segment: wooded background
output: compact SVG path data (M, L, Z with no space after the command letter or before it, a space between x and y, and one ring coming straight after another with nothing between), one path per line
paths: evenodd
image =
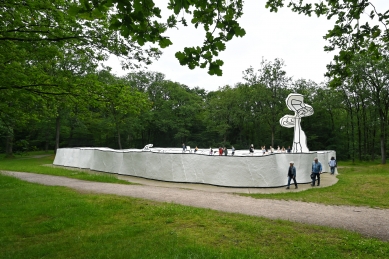
M2 0L0 7L0 152L11 156L16 152L56 149L60 147L81 147L140 148L150 143L158 147L181 147L182 143L201 148L224 146L247 150L251 143L257 148L261 146L286 147L292 144L294 130L279 126L279 119L286 114L294 114L284 105L288 93L300 93L314 110L314 115L302 119L302 128L306 134L310 150L336 150L339 159L373 160L380 156L382 164L386 162L387 150L389 96L388 12L380 13L374 9L370 14L373 23L359 24L359 16L371 3L367 1L326 1L319 6L291 6L293 11L307 14L314 13L328 17L336 15L338 19L333 29L325 36L329 43L325 51L339 50L332 63L328 67L328 82L319 83L303 79L293 80L284 70L283 59L263 60L261 66L243 71L241 82L235 85L227 85L216 91L207 92L200 86L193 88L167 80L162 73L138 69L161 55L161 49L171 44L170 40L162 35L166 30L187 21L176 16L169 16L165 24L154 21L160 11L151 0L139 1L98 1L30 0L20 1ZM196 67L208 68L210 74L222 75L223 61L214 58L225 49L225 43L235 37L243 37L246 31L236 22L241 14L243 1L186 1L171 1L169 7L175 15L183 11L193 15L192 24L203 26L207 33L203 46L187 48L175 54L181 63L192 69ZM115 76L109 68L101 65L111 54L121 58L128 74L122 77ZM271 1L266 4L273 12L285 1ZM145 42L155 43L146 48Z

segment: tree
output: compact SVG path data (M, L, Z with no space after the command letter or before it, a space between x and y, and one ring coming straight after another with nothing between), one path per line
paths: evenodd
M0 59L0 77L3 79L0 84L0 91L12 88L25 90L36 94L66 92L70 89L62 89L60 84L51 80L51 76L47 70L47 65L51 65L61 59L70 52L74 55L82 56L88 59L89 64L97 64L107 58L109 53L123 58L125 62L123 66L128 68L139 67L139 62L149 64L151 59L160 55L160 51L155 48L147 49L140 47L138 43L125 39L115 30L109 28L110 13L107 8L102 8L97 12L87 15L68 15L77 9L78 4L73 1L53 0L25 0L21 2L6 0L0 2Z
M287 88L290 84L291 78L286 76L286 72L282 69L285 65L283 60L279 59L276 59L272 62L266 60L262 60L260 69L258 69L258 73L254 72L253 68L250 68L245 71L243 77L245 81L257 89L256 93L253 97L257 99L262 118L268 125L271 131L271 144L274 148L274 141L276 129L279 125L279 119L285 114L283 114L286 109L285 104L285 100L289 92Z
M105 70L106 71L100 71L98 76L100 81L99 88L94 94L97 100L102 103L102 113L105 114L111 118L111 125L115 128L119 149L122 149L122 145L121 134L124 126L130 122L132 116L136 117L150 108L150 104L145 93L140 92L136 88L129 85L123 80L110 74L110 72Z
M388 130L389 95L389 56L385 53L381 53L382 57L380 60L376 60L369 55L359 55L354 58L354 61L350 67L353 75L353 80L351 85L354 85L360 91L365 92L361 96L365 97L367 102L371 102L376 110L379 117L380 132L381 160L382 165L386 163L387 138Z
M27 128L34 121L39 120L39 115L44 107L45 102L42 98L21 92L12 90L4 92L0 95L0 131L0 135L3 134L5 138L6 150L6 157L12 157L14 152L14 146L17 141L15 138L16 133L22 131ZM24 136L23 141L27 140Z
M223 65L223 61L215 58L220 52L226 49L225 43L229 41L234 37L241 37L245 35L245 30L241 27L237 21L242 15L243 0L234 0L230 1L218 0L201 0L197 1L185 0L179 0L169 1L168 9L172 11L170 16L161 21L161 10L155 4L153 0L118 0L104 1L80 0L79 5L72 10L83 16L89 15L91 18L109 8L112 14L109 19L110 28L115 29L120 31L122 37L142 45L148 42L153 43L157 43L159 47L164 48L172 44L169 38L163 35L167 29L176 27L178 22L187 27L188 19L197 28L201 25L205 31L205 38L202 46L187 47L182 51L177 52L175 56L179 61L181 65L185 65L192 69L199 67L203 68L208 67L208 74L222 76L221 66ZM182 17L178 16L182 13Z
M206 122L207 134L216 133L218 138L222 137L217 143L224 146L227 145L227 139L230 132L231 134L231 130L235 125L234 120L237 104L236 100L237 94L236 95L237 89L226 86L221 88L217 91L209 93L207 97L207 105Z
M167 80L161 81L154 81L147 90L149 98L153 105L148 120L149 140L164 145L177 146L184 142L189 145L192 138L193 139L192 133L199 127L201 127L199 114L203 108L202 98L198 93L198 89L191 90L187 86Z
M301 13L310 16L315 13L318 16L324 16L328 19L336 17L334 26L324 37L330 44L323 49L326 51L339 51L339 54L334 56L334 62L327 66L328 70L327 76L331 78L331 87L340 86L345 79L351 76L350 66L356 54L363 54L369 52L372 58L379 60L382 56L379 50L383 48L389 41L389 33L388 29L389 21L389 10L385 10L381 12L377 10L372 1L366 0L339 0L341 1L326 0L319 3L312 3L308 1L301 0L296 2L292 1L276 0L267 0L266 7L275 12L280 8L284 6L285 2L288 2L287 6L294 12ZM363 24L362 21L364 17L369 21Z

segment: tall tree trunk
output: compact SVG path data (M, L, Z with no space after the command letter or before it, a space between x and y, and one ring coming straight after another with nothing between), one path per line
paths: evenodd
M380 116L381 132L380 142L381 144L381 164L386 164L386 129L386 120L385 116Z
M13 142L14 138L13 133L13 129L10 129L6 138L6 157L13 157Z
M375 145L376 133L376 129L374 126L373 130L373 134L371 144L372 142L371 153L371 160L374 161L375 159Z
M350 116L351 122L351 133L352 149L352 161L354 164L355 160L355 134L353 116L352 109L351 112Z
M56 136L55 151L54 149L55 153L56 153L59 148L60 132L60 116L57 116L56 121Z
M358 145L358 160L361 161L362 161L362 149L361 128L360 111L360 105L359 101L357 97L355 97L353 98L355 110L355 115L357 122L357 129Z
M68 147L73 147L73 143L74 143L73 139L74 131L74 126L73 122L71 122L70 129L69 138L67 142L68 142Z
M386 139L387 132L387 128L386 126L388 122L387 121L388 110L387 105L384 109L382 108L381 107L381 103L378 101L376 106L378 107L378 111L380 122L380 142L381 148L380 146L381 154L381 164L386 164L386 151L387 137Z
M358 142L358 157L359 161L362 161L362 139L361 126L360 117L358 110L356 111L357 125Z
M383 135L382 133L381 135L381 142L380 140L381 144L381 164L386 164L386 140L384 136Z
M120 131L118 127L117 129L117 133L118 141L119 149L122 149L121 140Z
M46 131L45 138L45 152L47 153L48 152L49 142L49 133L50 132Z

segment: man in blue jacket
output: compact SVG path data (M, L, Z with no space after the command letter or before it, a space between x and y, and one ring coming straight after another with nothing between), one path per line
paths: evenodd
M313 174L312 178L312 182L311 186L315 186L316 177L318 179L317 186L320 186L320 175L322 172L322 166L320 162L319 163L317 156L316 158L315 156L314 161L312 164L312 174Z
M290 166L288 170L288 185L286 189L290 189L290 183L293 178L293 181L295 185L295 189L297 189L298 188L296 178L296 168L294 166L294 162L292 161L290 161Z

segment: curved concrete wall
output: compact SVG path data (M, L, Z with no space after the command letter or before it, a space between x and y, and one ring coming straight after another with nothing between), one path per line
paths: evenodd
M313 159L317 157L322 164L324 172L330 172L328 162L332 156L336 155L335 151L318 151L306 153L276 153L268 155L257 154L250 156L247 151L236 151L236 156L209 156L207 150L200 150L195 153L182 153L181 149L162 149L154 148L149 151L144 151L135 149L123 150L115 150L107 148L63 148L58 150L53 164L56 165L90 169L92 170L116 174L134 176L163 181L207 184L232 187L270 187L285 186L287 182L287 172L291 159L295 162L297 173L297 182L302 183L310 182L311 167Z

